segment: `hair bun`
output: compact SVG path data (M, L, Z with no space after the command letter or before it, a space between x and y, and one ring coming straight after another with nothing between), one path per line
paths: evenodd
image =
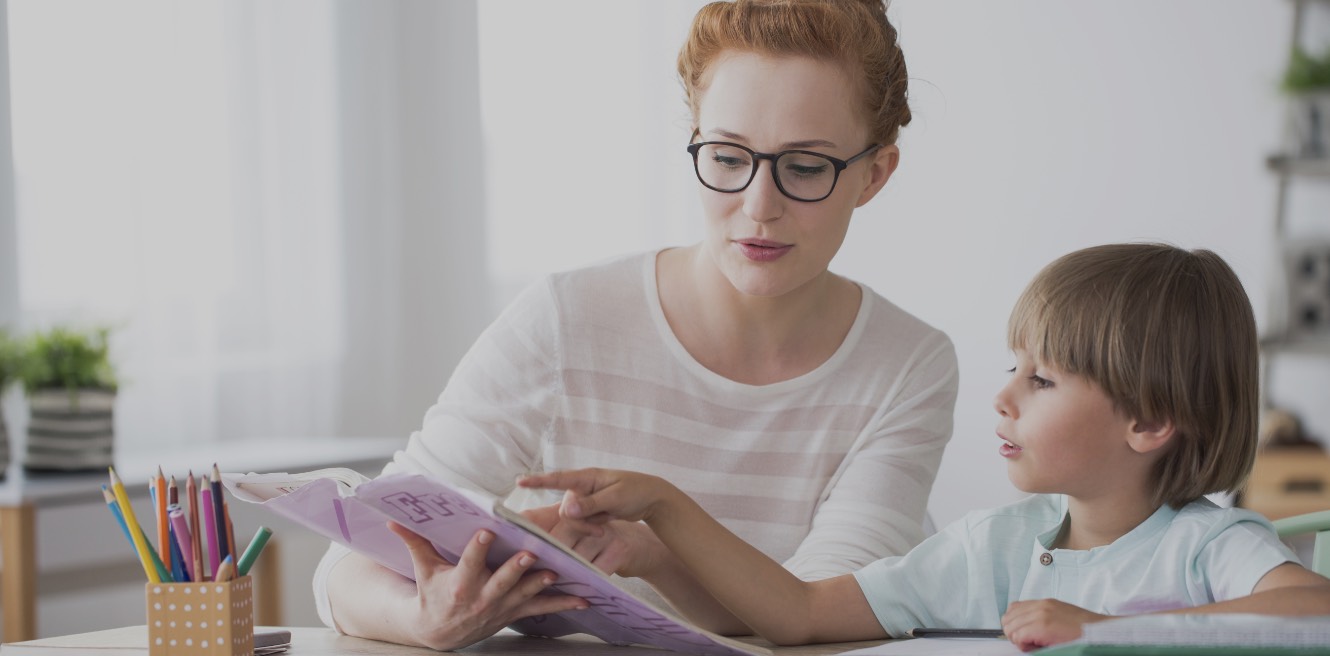
M678 71L695 119L707 79L707 68L725 48L774 55L800 55L842 63L861 90L859 113L867 119L870 142L884 145L895 144L901 127L909 124L912 118L908 103L908 74L895 29L887 18L887 0L718 0L703 7L694 18L690 33L678 56Z

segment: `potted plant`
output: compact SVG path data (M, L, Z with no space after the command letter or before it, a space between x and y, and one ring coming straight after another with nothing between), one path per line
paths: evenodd
M22 360L22 351L20 346L7 330L0 328L0 400L10 384L17 380ZM2 405L0 405L0 480L4 479L10 460L10 451L7 427L4 418Z
M1292 51L1282 82L1282 89L1290 96L1289 145L1289 154L1297 157L1320 158L1330 156L1330 48L1320 57L1310 55L1300 47L1295 47Z
M84 331L61 327L31 335L26 341L20 375L26 392L30 415L24 465L28 471L54 471L63 472L104 470L113 464L113 409L117 388L116 376L109 360L108 330L100 327Z

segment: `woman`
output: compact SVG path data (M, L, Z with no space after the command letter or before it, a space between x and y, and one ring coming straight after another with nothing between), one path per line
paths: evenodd
M927 499L950 429L957 382L954 350L946 336L827 267L845 238L853 210L873 199L900 161L896 134L909 121L904 60L881 2L715 2L699 11L678 61L696 129L688 150L700 184L707 233L701 244L629 256L588 268L554 275L526 290L486 331L461 363L420 429L384 472L415 471L501 495L512 491L516 475L531 471L589 467L627 468L663 476L683 489L738 535L807 580L847 573L885 555L902 554L919 541ZM483 563L490 535L479 532L455 566L441 559L425 541L399 530L417 565L414 583L335 545L321 564L314 585L323 621L353 635L444 649L463 647L522 617L585 607L583 599L537 594L554 578L521 553L491 572ZM705 592L643 524L618 522L603 533L558 518L551 506L528 503L528 514L607 572L640 579L666 594L679 612L709 630L731 634L752 632Z

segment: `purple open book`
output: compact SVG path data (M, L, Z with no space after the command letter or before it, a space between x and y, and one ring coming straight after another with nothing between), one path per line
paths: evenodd
M643 644L686 653L705 655L769 655L770 651L716 635L660 610L626 590L580 556L556 542L549 535L491 495L457 488L438 480L415 474L393 474L370 480L349 469L329 469L299 474L225 474L222 481L237 499L258 504L330 538L408 578L413 578L413 567L405 544L385 527L390 519L429 539L444 558L454 562L474 533L483 527L497 536L489 551L488 565L493 569L522 549L537 555L539 567L555 572L559 577L549 590L581 597L591 603L588 609L527 618L510 627L527 635L553 637L583 632L614 644Z

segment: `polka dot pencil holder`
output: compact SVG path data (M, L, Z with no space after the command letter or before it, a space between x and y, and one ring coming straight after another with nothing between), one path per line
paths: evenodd
M252 577L244 576L225 582L168 583L146 583L146 598L149 656L253 656L253 628Z

